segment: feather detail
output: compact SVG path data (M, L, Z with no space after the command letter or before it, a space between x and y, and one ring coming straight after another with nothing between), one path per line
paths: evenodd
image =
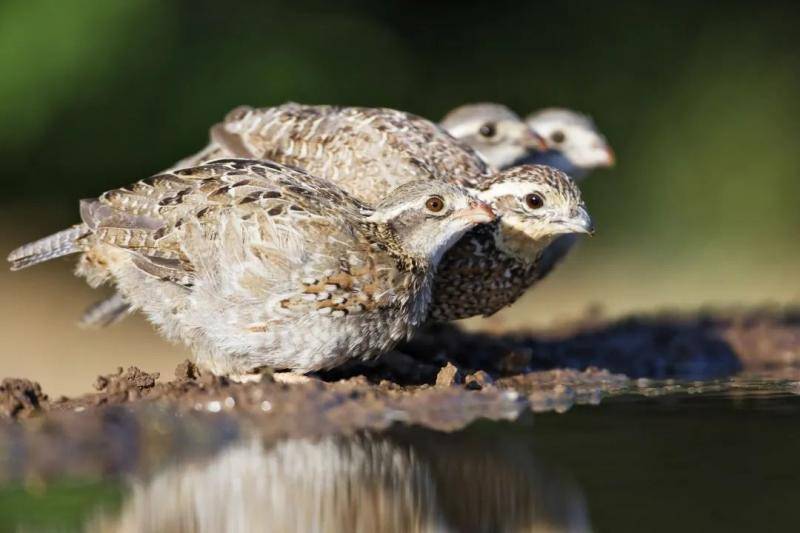
M11 270L18 270L62 256L84 251L79 241L84 237L90 234L90 230L85 224L79 224L20 247L11 252L7 259L11 264Z

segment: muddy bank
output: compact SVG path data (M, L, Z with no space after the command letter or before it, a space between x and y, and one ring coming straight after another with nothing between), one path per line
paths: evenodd
M0 385L0 415L13 420L50 412L81 412L101 407L158 403L181 411L232 412L245 417L270 415L269 436L300 435L385 427L399 420L444 430L460 428L477 418L512 418L523 410L565 410L576 403L598 403L604 395L643 391L651 380L705 381L733 376L741 372L776 372L791 380L800 366L800 308L688 314L666 314L609 321L596 316L546 331L511 334L467 333L450 324L424 330L411 342L369 365L357 365L311 376L306 383L289 385L276 381L271 373L262 373L258 383L239 383L203 372L187 361L177 367L174 376L167 378L133 367L96 378L95 393L73 398L49 398L39 385L26 379L5 379Z
M186 360L177 367L173 379L160 382L158 374L150 374L135 367L98 377L96 384L97 392L73 398L49 398L37 384L24 380L6 379L0 389L0 408L7 418L26 419L45 413L80 413L109 407L157 404L181 411L228 412L244 417L269 415L271 424L263 430L271 437L300 436L354 431L364 428L380 429L398 421L444 430L459 429L476 418L512 419L532 403L554 409L567 408L575 403L596 403L603 394L617 392L629 384L628 378L599 369L547 371L494 379L486 371L468 372L449 363L439 370L435 384L401 385L384 379L374 383L364 375L329 382L313 376L301 383L282 383L268 373L262 374L257 382L240 383L202 371Z
M48 396L37 383L24 379L4 379L0 384L0 482L22 482L34 488L40 482L65 476L97 478L109 473L154 472L171 462L210 455L241 439L256 438L269 445L287 438L318 439L409 425L454 432L478 419L513 420L527 412L566 411L578 404L597 404L622 395L648 396L767 390L771 394L800 394L800 313L784 310L759 312L685 316L666 315L607 322L593 318L552 331L511 335L469 334L450 326L427 330L411 343L368 366L356 366L309 377L304 383L282 383L280 374L262 373L258 382L239 383L201 371L188 361L177 366L173 376L161 376L131 366L96 378L94 393L71 398Z
M604 392L618 389L628 379L601 371L555 371L537 375L540 384L535 393L519 394L502 379L480 386L451 382L455 372L443 370L439 385L402 386L386 381L374 384L362 376L334 382L313 379L310 383L294 384L276 383L268 373L257 383L237 383L199 371L189 362L179 365L175 377L167 382L134 367L98 378L98 392L75 398L49 398L34 385L28 388L22 380L6 380L1 403L6 414L19 420L0 420L0 484L15 481L31 484L61 477L98 478L105 474L156 471L168 462L210 455L235 441L253 436L269 444L289 438L317 439L337 435L350 435L364 430L381 431L400 423L446 431L460 430L477 419L513 420L529 408L563 410L577 402L596 402ZM573 390L568 383L582 384ZM19 395L31 401L19 401Z

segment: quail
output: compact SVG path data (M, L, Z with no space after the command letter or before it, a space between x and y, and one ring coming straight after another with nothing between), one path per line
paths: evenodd
M456 139L430 121L406 112L381 108L319 106L288 103L270 108L238 107L210 129L210 144L200 152L178 163L176 167L198 164L217 157L235 157L267 159L302 168L313 174L334 182L360 200L372 203L380 201L393 187L415 180L454 183L468 188L494 204L501 218L498 224L465 237L446 254L436 276L431 317L440 321L492 314L515 301L536 279L536 268L544 248L552 237L564 233L591 231L591 222L577 190L562 173L541 167L528 166L498 173L467 144ZM109 322L129 309L122 295L117 294L89 311L95 323ZM527 204L532 195L538 195L548 205L535 210ZM526 220L531 222L532 237L528 238ZM469 259L475 253L483 255Z
M561 169L577 182L583 179L595 168L612 167L615 163L615 155L607 140L599 131L590 117L568 109L556 108L549 108L532 113L525 118L527 124L542 137L547 145L548 151L530 154L523 162L549 165Z
M506 168L532 154L544 152L549 149L547 141L528 125L520 116L504 105L492 103L477 103L463 105L451 111L438 124L454 137L469 145L475 150L491 165L496 168Z
M494 220L492 209L459 187L441 180L409 181L394 189L372 208L334 185L301 170L266 161L231 159L164 173L81 202L82 223L13 251L8 258L14 270L64 255L80 253L77 270L93 287L110 281L135 309L140 309L168 338L189 344L199 364L216 373L243 374L262 366L304 372L333 367L343 362L375 357L409 335L427 318L435 270L446 249L474 226Z
M530 287L548 272L542 269L542 261L547 260L550 249L560 239L594 232L593 224L577 186L566 174L554 168L541 165L523 165L506 170L490 181L482 185L476 196L489 203L502 218L498 223L485 227L479 227L466 234L447 254L438 271L431 318L437 322L482 315L488 316L516 301Z

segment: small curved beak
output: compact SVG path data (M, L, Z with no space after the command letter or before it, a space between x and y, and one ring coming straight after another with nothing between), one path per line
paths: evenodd
M569 218L564 220L556 221L557 227L563 233L579 233L593 235L595 231L593 222L587 210L583 207L578 207L571 212Z
M453 213L453 218L464 219L475 224L489 223L496 219L496 214L488 204L479 200L474 199L470 201L468 208L458 210Z
M534 151L545 152L549 150L547 143L544 138L526 125L525 127L525 131L522 138L522 144L525 149Z
M616 162L616 158L615 153L612 148L608 145L606 145L605 150L607 157L606 165L607 167L611 167L615 166Z
M580 207L575 211L577 211L572 218L575 225L576 233L585 233L591 235L593 235L595 231L594 224L592 219L585 207Z

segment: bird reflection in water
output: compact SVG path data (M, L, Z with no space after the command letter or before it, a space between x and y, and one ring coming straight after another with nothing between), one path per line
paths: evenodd
M351 437L329 437L318 440L287 440L270 445L256 439L230 446L209 460L170 467L147 480L135 480L120 512L94 516L89 531L147 532L152 531L266 531L365 532L388 531L408 532L437 531L590 531L587 507L580 489L555 469L536 461L526 443L472 431L449 434L403 427L383 434L363 434Z

